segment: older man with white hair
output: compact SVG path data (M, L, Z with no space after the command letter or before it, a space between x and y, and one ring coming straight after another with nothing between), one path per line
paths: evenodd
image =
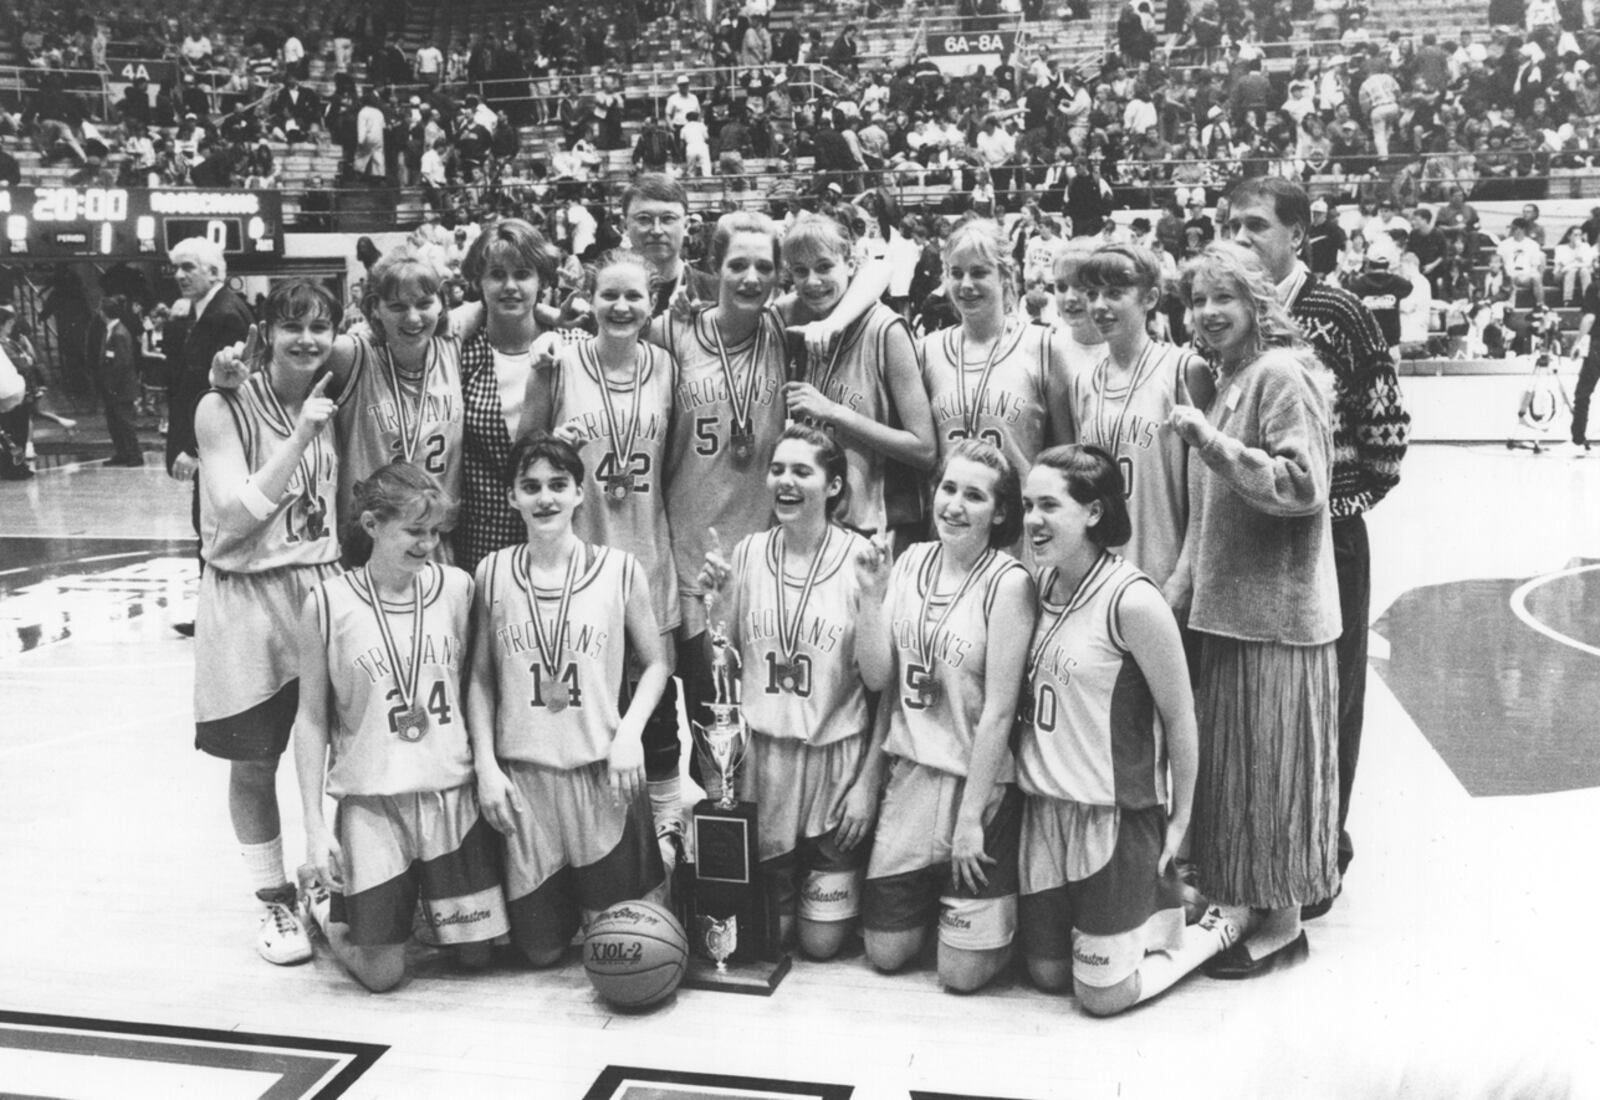
M226 286L226 261L222 248L206 237L181 240L169 253L179 291L188 304L188 315L181 343L169 352L172 376L169 404L169 428L166 443L166 463L170 477L194 485L192 516L195 532L199 534L198 453L194 424L197 405L209 386L208 376L214 354L224 347L245 339L254 317L243 299ZM179 633L193 635L193 622L174 624Z

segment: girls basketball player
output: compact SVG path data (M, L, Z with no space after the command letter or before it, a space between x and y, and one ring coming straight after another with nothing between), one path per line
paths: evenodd
M978 437L998 448L1024 477L1040 449L1071 440L1073 431L1065 343L1046 327L1025 324L1014 317L1011 302L1016 284L1015 263L1002 228L992 220L974 219L957 225L943 246L945 288L961 319L961 325L925 336L921 346L925 386L929 394L941 457L960 439Z
M686 319L658 317L653 336L672 352L679 366L674 415L682 430L674 432L668 457L666 508L671 527L682 618L676 668L684 686L686 712L691 721L709 722L710 675L705 637L706 618L699 578L713 528L730 545L770 525L772 511L767 468L785 421L786 408L780 394L785 380L785 335L781 318L768 305L777 277L779 252L776 227L765 215L740 212L719 218L712 240L712 259L718 278L718 298L714 307Z
M876 562L877 551L867 540L830 522L845 497L846 459L836 440L817 429L796 423L783 431L766 471L767 493L779 527L744 537L725 560L714 531L701 578L707 594L707 615L727 628L727 642L739 653L742 712L753 737L738 779L740 797L758 804L761 870L787 944L797 939L808 956L828 959L838 952L859 913L869 834L878 796L877 773L863 770L872 717L858 665L856 624L861 600L855 560L865 556ZM718 609L726 592L726 612Z
M596 267L595 310L599 330L594 340L563 347L552 368L535 371L528 390L522 432L552 431L576 446L585 465L585 507L573 518L576 532L586 542L627 552L636 559L644 577L662 639L661 649L671 675L676 652L670 636L682 620L666 503L668 443L673 424L678 368L672 353L640 339L651 322L650 270L638 254L618 251L603 256ZM646 765L656 803L657 830L667 835L682 829L677 790L680 755L676 687L671 679L645 731Z
M1053 268L1057 312L1061 337L1065 343L1067 360L1076 367L1098 359L1098 347L1105 341L1089 315L1087 302L1082 293L1079 277L1080 269L1096 247L1092 240L1080 238L1066 241L1057 253Z
M349 514L353 485L393 459L409 461L435 476L452 499L460 499L463 476L462 445L463 419L460 373L461 341L476 332L483 319L483 306L473 302L446 313L442 297L446 274L436 250L407 243L386 252L370 270L363 307L371 333L339 335L327 360L338 407L337 424L340 452L339 514ZM247 350L256 338L254 329L248 341L219 352L212 367L212 386L222 389L238 384L249 371ZM436 560L449 560L449 543L441 542L435 552Z
M1174 860L1189 823L1198 748L1185 656L1174 616L1149 578L1108 549L1127 541L1131 527L1119 465L1097 446L1070 446L1045 450L1028 476L1024 496L1026 539L1039 570L1040 615L1029 654L1029 708L1025 707L1018 753L1018 783L1027 796L1022 827L1019 920L1023 954L1036 985L1058 991L1074 981L1079 1004L1092 1015L1109 1015L1154 996L1229 944L1226 927L1186 927Z
M195 711L198 749L231 762L228 808L257 895L266 906L256 945L263 958L279 965L309 960L312 948L296 912L296 891L284 871L275 776L297 710L299 681L298 616L310 590L337 573L336 521L337 454L327 427L335 412L323 368L330 355L340 312L337 301L311 282L291 281L275 287L264 305L261 331L248 342L264 368L233 390L206 394L196 410L196 431L200 457L201 536L205 562L196 617Z
M1090 368L1075 373L1072 380L1072 408L1080 439L1102 449L1116 460L1122 475L1131 530L1124 556L1163 590L1179 559L1188 522L1187 450L1181 438L1165 425L1174 406L1207 403L1214 388L1208 368L1201 358L1173 344L1152 340L1146 324L1160 297L1160 264L1146 248L1118 243L1097 248L1079 267L1076 278L1091 321L1104 341Z
M405 975L405 951L420 893L426 920L440 943L459 948L467 962L486 963L489 942L509 930L493 831L480 819L461 685L473 586L465 572L429 561L456 508L429 474L408 463L394 461L355 486L355 532L345 540L363 566L320 585L306 601L299 634L302 691L295 728L296 758L307 835L308 865L300 872L306 912L323 931L336 958L362 985L378 993L396 986ZM322 810L325 793L339 802L332 830Z
M919 377L915 350L906 324L889 308L876 303L848 327L827 356L810 356L805 376L786 383L784 395L789 415L820 427L839 438L848 460L849 502L838 520L859 530L883 530L892 523L911 522L920 516L920 503L910 501L891 513L886 492L885 468L891 460L917 471L932 469L937 453L927 395ZM781 252L799 298L783 306L786 324L804 323L829 316L841 302L855 269L853 243L836 220L818 215L802 215L786 233Z
M1017 851L1022 806L1009 741L1035 610L1033 587L1023 566L1001 549L1017 541L1021 526L1021 494L1016 470L993 445L969 438L952 447L933 494L937 542L912 545L890 570L885 553L863 560L860 662L867 686L884 692L880 705L888 710L887 740L868 763L875 773L887 753L889 776L868 871L863 911L867 956L880 970L895 971L919 955L930 919L939 915L939 976L946 988L971 992L989 982L1009 958L1016 923Z
M642 732L671 675L644 569L629 552L585 541L574 528L575 512L606 505L589 501L584 462L573 444L545 432L523 437L512 451L508 497L526 525L526 544L498 551L481 562L477 574L468 712L480 801L487 820L507 838L506 888L513 941L537 967L557 964L581 921L619 901L641 898L664 887L664 873L654 835L644 783ZM624 710L619 710L627 651L644 668ZM615 323L602 305L602 330Z

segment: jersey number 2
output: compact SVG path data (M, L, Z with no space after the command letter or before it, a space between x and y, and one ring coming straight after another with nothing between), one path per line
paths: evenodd
M442 727L452 722L453 711L448 702L445 685L442 681L435 681L429 691L425 708ZM398 717L408 709L401 700L389 710L387 718L391 733L400 736ZM399 689L391 689L386 696L386 701L395 702L402 699Z

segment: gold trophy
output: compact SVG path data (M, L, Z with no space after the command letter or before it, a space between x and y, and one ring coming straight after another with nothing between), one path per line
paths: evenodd
M709 624L714 700L707 705L713 717L709 725L692 721L703 779L721 786L715 797L700 801L691 812L695 859L691 891L690 925L697 931L692 947L695 956L684 982L687 987L770 995L787 972L791 960L781 951L776 916L770 905L760 876L756 804L737 798L737 779L749 745L749 732L740 712L740 660L729 640L725 622Z

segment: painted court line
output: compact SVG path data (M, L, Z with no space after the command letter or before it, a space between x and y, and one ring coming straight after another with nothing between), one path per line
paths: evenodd
M1533 616L1526 606L1528 597L1534 590L1553 581L1600 569L1600 564L1590 564L1548 574L1528 581L1516 589L1510 597L1510 609L1525 625L1559 643L1600 658L1600 648L1572 638L1548 626Z

